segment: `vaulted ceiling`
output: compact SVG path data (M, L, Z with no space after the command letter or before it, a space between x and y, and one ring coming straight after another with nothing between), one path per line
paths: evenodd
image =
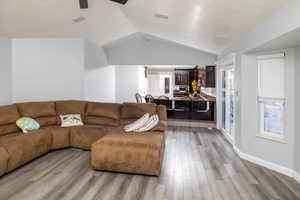
M125 6L114 3L107 0L89 0L89 9L79 10L78 0L0 0L0 36L17 37L81 37L93 41L99 45L103 45L128 36L137 32L141 32L189 46L205 51L217 54L225 48L242 34L251 30L254 26L273 14L289 0L150 0L129 0ZM79 23L72 20L78 18ZM82 16L84 20L79 20Z

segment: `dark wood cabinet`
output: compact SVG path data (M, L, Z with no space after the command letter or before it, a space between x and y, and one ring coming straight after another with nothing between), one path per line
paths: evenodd
M216 76L215 71L216 67L214 66L206 66L206 83L205 87L210 88L215 88L216 86Z
M205 67L198 67L198 83L200 83L201 87L206 87L206 71Z
M216 76L215 72L216 68L215 66L210 66L202 67L198 66L193 69L176 69L175 72L175 85L187 86L188 84L190 87L190 92L192 92L191 89L192 88L191 84L193 80L199 81L197 82L200 83L201 87L211 88L215 88L216 86Z
M201 87L211 88L215 88L216 82L215 66L207 66L205 67L198 67L198 81L201 85Z
M189 79L190 75L189 70L175 70L175 85L189 85Z

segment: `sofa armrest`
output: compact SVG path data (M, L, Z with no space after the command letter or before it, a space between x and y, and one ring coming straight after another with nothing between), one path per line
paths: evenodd
M167 126L167 121L165 120L160 120L157 126L152 129L151 131L159 131L163 132L166 131L168 124Z
M156 111L158 116L159 116L160 121L159 122L157 126L153 129L151 130L156 131L160 131L162 132L166 130L167 128L167 117L166 106L162 105L157 105Z
M167 115L166 106L162 105L157 105L157 107L156 111L158 115L160 120L163 121L167 121Z

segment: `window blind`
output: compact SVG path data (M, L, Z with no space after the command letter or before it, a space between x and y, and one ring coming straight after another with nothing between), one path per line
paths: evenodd
M284 76L285 72L284 65L285 65L284 60L284 54L273 54L275 55L259 56L258 59L258 94L260 98L265 98L284 99L285 95L284 92Z

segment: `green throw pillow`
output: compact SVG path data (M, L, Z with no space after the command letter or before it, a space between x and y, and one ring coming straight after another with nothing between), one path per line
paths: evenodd
M21 118L16 121L16 125L21 129L22 129L23 132L26 133L30 131L34 131L39 129L40 127L40 126L34 119L26 117L23 117Z

